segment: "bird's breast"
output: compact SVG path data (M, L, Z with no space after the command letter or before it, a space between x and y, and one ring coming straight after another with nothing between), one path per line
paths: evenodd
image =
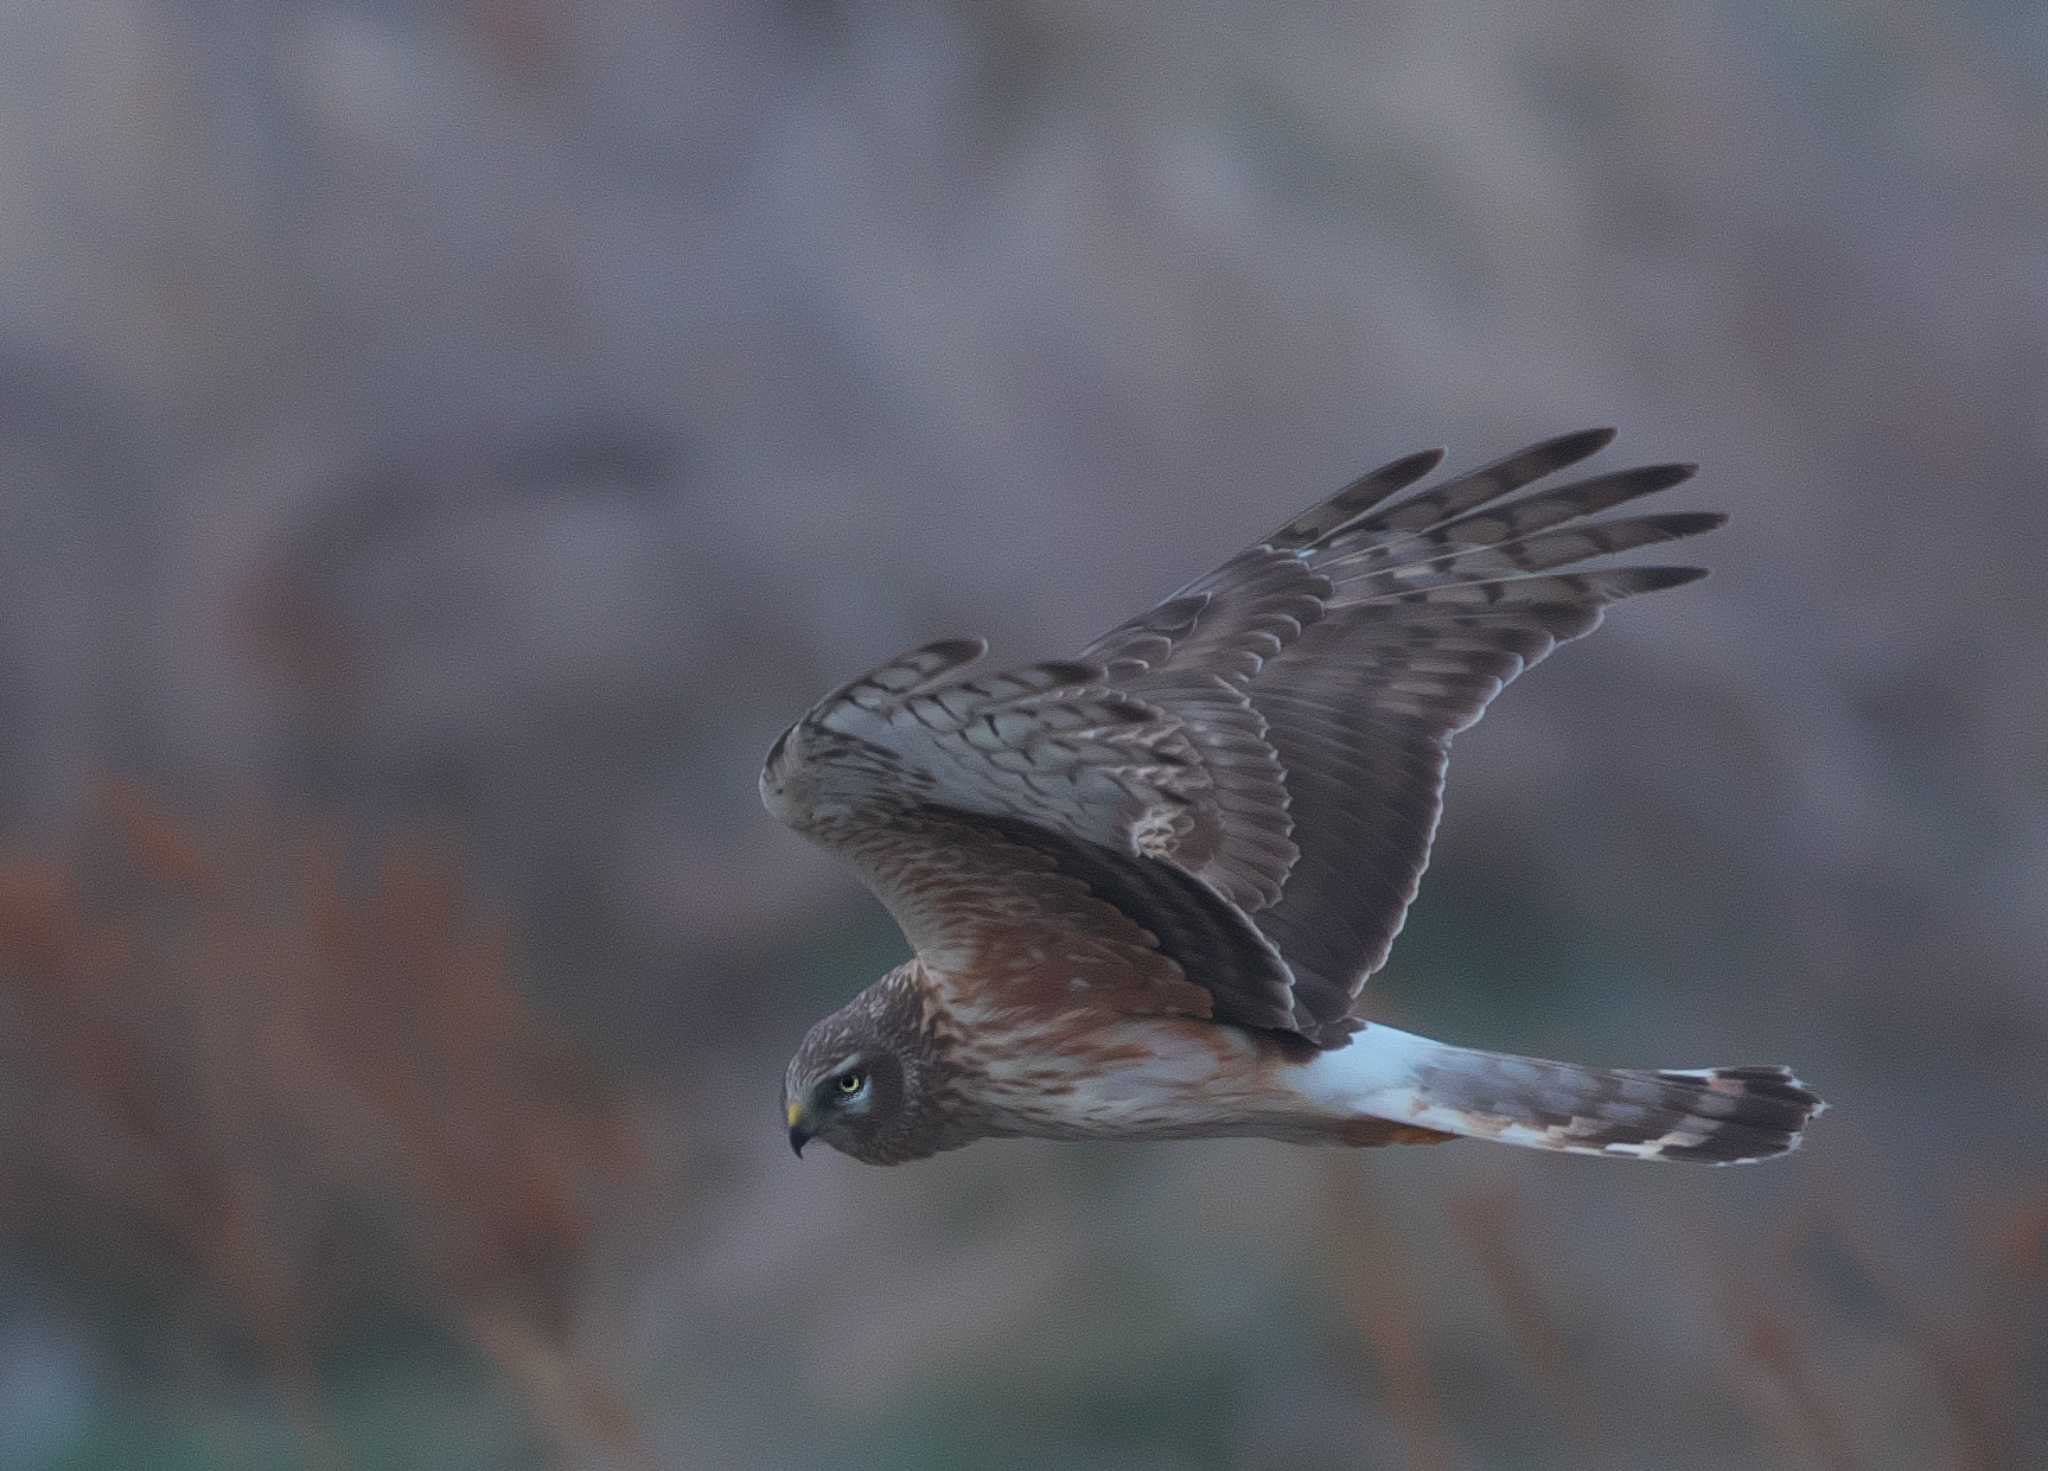
M1271 1076L1279 1055L1251 1033L1198 1020L1154 1017L1104 1019L1098 1012L1003 1025L988 1022L963 1033L953 1056L958 1091L985 1116L991 1134L1062 1139L1131 1139L1192 1137L1238 1132L1289 1096Z

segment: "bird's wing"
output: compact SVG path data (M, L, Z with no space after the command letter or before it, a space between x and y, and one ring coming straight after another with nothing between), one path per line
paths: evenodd
M1499 689L1561 642L1591 631L1610 602L1704 576L1687 566L1562 570L1594 557L1704 532L1723 518L1683 514L1584 519L1689 478L1691 466L1657 464L1508 498L1608 444L1611 430L1551 439L1477 471L1401 496L1439 463L1433 451L1376 470L1091 646L1077 659L977 677L981 643L940 642L901 657L831 694L778 740L761 779L767 805L794 828L852 860L935 971L978 980L1005 1004L1176 1013L1294 1032L1321 1046L1338 1046L1355 1026L1349 1009L1397 936L1429 856L1451 736L1475 722Z
M787 824L851 861L891 912L931 971L967 993L954 999L981 1008L1189 1015L1286 1030L1295 1027L1292 977L1279 953L1238 908L1170 856L1181 847L1218 844L1213 775L1188 744L1182 719L1106 686L1100 666L1072 661L977 676L967 669L984 651L979 642L945 642L912 651L836 691L790 728L771 751L762 775L763 800Z
M1688 536L1722 524L1720 515L1676 514L1583 519L1690 478L1693 466L1667 464L1624 470L1509 499L1515 492L1604 448L1613 431L1593 430L1556 438L1430 488L1399 496L1438 465L1440 452L1413 455L1370 473L1152 609L1107 634L1079 656L1131 698L1157 708L1211 777L1187 825L1209 837L1169 855L1231 901L1286 959L1293 977L1294 1026L1313 1041L1332 1046L1353 1028L1348 1013L1366 979L1383 964L1429 859L1452 735L1474 723L1502 687L1557 646L1596 627L1610 602L1698 579L1700 568L1655 566L1562 571L1590 558Z

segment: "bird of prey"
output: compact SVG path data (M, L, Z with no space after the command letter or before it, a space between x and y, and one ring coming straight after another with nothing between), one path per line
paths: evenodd
M1688 480L1695 467L1661 463L1518 493L1610 443L1605 429L1565 435L1419 490L1443 454L1413 454L1373 471L1069 659L981 674L982 641L940 641L908 652L828 695L774 742L760 782L766 805L789 826L850 862L899 923L916 954L810 1030L785 1072L783 1107L791 1146L816 1138L865 1163L901 1163L992 1136L1121 1141L1243 1136L1358 1146L1471 1138L1570 1153L1727 1164L1788 1152L1822 1102L1785 1068L1609 1069L1456 1047L1354 1016L1361 987L1386 959L1429 858L1451 740L1520 672L1599 623L1608 604L1703 577L1694 566L1579 566L1589 559L1694 535L1722 524L1719 514L1595 515Z

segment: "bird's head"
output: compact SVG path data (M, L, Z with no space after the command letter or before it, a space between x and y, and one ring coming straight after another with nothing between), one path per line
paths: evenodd
M784 1116L790 1142L798 1154L814 1138L864 1163L891 1164L922 1157L952 1144L936 1092L938 1060L908 990L900 970L812 1027L786 1069L783 1090Z

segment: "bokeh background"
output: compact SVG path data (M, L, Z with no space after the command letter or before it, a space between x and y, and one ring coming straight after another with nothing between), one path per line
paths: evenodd
M2026 1467L2048 1456L2048 597L2048 19L2031 3L970 4L53 0L0 9L0 1464L10 1467ZM894 1172L787 1154L775 1108L781 1065L805 1026L902 954L878 906L758 808L758 756L826 686L928 637L983 632L1011 659L1067 652L1372 463L1436 442L1468 465L1554 432L1608 421L1624 458L1704 461L1672 507L1730 510L1707 584L1630 606L1513 691L1460 745L1435 865L1372 1012L1471 1044L1632 1065L1791 1060L1838 1105L1797 1158L1753 1171L1662 1170L1467 1146L1341 1156L1247 1141L1145 1149L992 1144Z

